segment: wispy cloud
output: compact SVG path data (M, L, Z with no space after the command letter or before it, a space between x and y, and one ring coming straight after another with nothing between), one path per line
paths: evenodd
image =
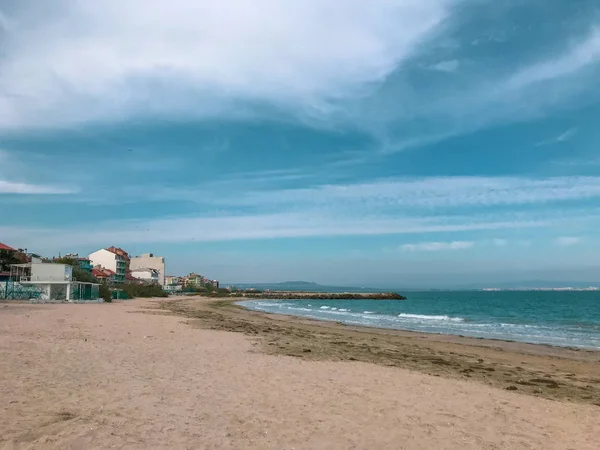
M580 237L566 236L562 237L560 237L556 239L556 243L561 246L570 246L575 245L581 242L582 240Z
M427 242L412 244L405 244L401 246L401 250L414 252L415 251L436 251L459 250L468 249L474 246L474 242L470 241L455 241L451 242Z
M78 192L77 189L55 186L50 186L13 182L0 180L0 194L35 194L39 195L62 194L73 194Z
M448 73L457 71L460 65L459 60L447 60L445 61L441 61L433 65L427 66L428 69L443 72L448 72Z
M164 219L125 221L111 221L89 224L84 227L71 228L67 227L51 228L0 227L0 233L7 241L26 242L26 246L58 249L66 243L76 246L108 245L115 242L126 244L166 242L208 242L329 236L365 236L413 234L535 228L549 226L553 221L541 220L520 220L506 217L436 216L416 218L412 217L362 217L358 215L340 216L317 211L301 211L303 212L247 215L223 215L211 217L188 217Z
M118 120L133 116L242 116L250 111L244 105L262 104L297 114L319 114L332 110L332 101L360 96L391 73L446 16L451 0L374 0L367 3L355 0L341 4L336 0L305 0L240 2L232 0L172 0L166 13L159 0L108 0L101 2L61 1L48 2L47 7L34 10L16 3L12 13L20 27L13 27L5 40L5 55L0 62L3 79L0 85L0 128L62 125L89 121Z
M565 142L569 140L577 134L577 128L571 128L557 136L550 139L544 140L537 143L536 142L536 146L542 146Z
M559 177L540 179L509 177L432 177L420 179L382 180L377 182L339 185L325 185L313 188L294 189L264 192L251 192L244 194L236 194L235 198L219 198L218 202L245 205L290 204L337 205L341 206L355 204L373 207L379 206L443 207L506 205L513 205L543 203L559 201L587 199L600 197L600 177Z
M523 61L515 68L498 67L497 75L489 72L487 67L478 66L475 59L469 75L469 82L421 92L417 95L407 87L402 93L404 108L393 109L395 114L385 118L395 123L402 120L411 121L418 117L419 131L413 132L408 131L399 137L391 140L389 134L383 133L383 154L397 153L408 148L422 147L499 124L524 121L545 116L560 108L597 101L596 78L588 72L600 65L600 29L597 25L584 38L577 41L567 49L556 49L555 56L539 61ZM556 137L556 142L563 142L573 137L577 130ZM539 91L548 81L553 83L551 90ZM589 95L581 96L586 91Z
M521 71L515 75L508 81L507 86L513 89L519 89L536 83L553 80L562 77L570 75L590 65L600 61L600 28L594 28L586 39L574 46L566 53L562 56L556 59L535 64Z

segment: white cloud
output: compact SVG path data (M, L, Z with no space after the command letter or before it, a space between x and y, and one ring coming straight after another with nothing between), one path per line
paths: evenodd
M577 134L577 129L575 128L571 128L557 136L553 138L539 142L535 145L537 146L541 146L553 144L558 143L565 142L569 140Z
M506 239L496 238L492 240L493 245L499 247L503 247L507 245L508 243L508 241Z
M581 242L582 239L579 237L566 236L564 237L560 237L556 239L556 243L561 246L568 246L575 245Z
M507 86L513 89L520 89L535 83L553 80L562 77L570 75L590 65L600 61L600 29L596 28L589 35L586 39L574 46L566 53L559 58L532 65L521 71L515 75L508 81Z
M116 120L137 115L187 115L244 114L243 102L261 103L309 115L331 111L332 101L361 95L374 83L380 82L412 53L419 42L445 18L450 0L350 0L342 3L337 0L171 0L167 8L162 0L107 0L103 1L55 0L46 2L40 8L15 7L10 20L14 23L4 41L4 55L0 61L0 128L64 125L93 120Z
M428 66L429 69L444 72L454 72L459 68L460 64L458 60L449 60L445 61L442 61L430 66Z
M584 38L565 50L557 49L553 56L541 61L519 63L518 68L497 67L491 72L488 67L478 66L476 59L470 68L468 83L451 84L422 92L415 93L409 83L401 91L402 107L388 108L392 117L384 117L381 121L390 120L394 121L418 119L426 124L425 130L414 133L408 132L390 144L388 135L383 135L384 147L381 153L386 154L399 152L409 148L424 146L502 123L518 122L546 116L560 108L597 103L599 97L594 74L591 69L600 65L600 28L597 24ZM576 135L574 130L557 137L555 142L563 142ZM553 82L551 87L544 87L545 82ZM396 96L399 88L392 90ZM378 110L370 113L377 116ZM363 122L368 120L361 116Z
M404 251L434 251L457 250L468 249L474 246L474 242L470 241L455 241L451 242L428 242L413 244L405 244L400 247Z
M33 184L5 181L0 179L0 194L39 194L43 195L50 194L72 194L77 192L76 189L54 186L39 185Z
M228 215L211 217L179 218L93 223L76 229L65 227L53 229L0 227L0 233L6 241L20 242L28 248L57 249L64 245L81 246L109 245L115 242L126 244L162 242L203 242L290 238L321 236L357 236L475 231L481 230L523 229L549 226L552 222L544 220L522 220L499 217L495 218L470 216L458 217L362 217L358 214L341 217L316 211L304 211L293 213L262 214L239 216Z
M509 177L432 177L421 179L384 180L373 182L342 185L325 185L313 188L297 189L263 192L236 193L234 197L214 197L215 201L222 204L249 205L291 204L333 205L342 206L358 205L374 208L398 206L415 207L448 207L533 204L557 201L576 200L600 197L600 177L557 177L541 179Z

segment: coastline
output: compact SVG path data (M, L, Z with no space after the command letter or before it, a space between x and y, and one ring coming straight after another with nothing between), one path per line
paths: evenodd
M313 320L319 322L330 322L337 323L352 327L353 326L361 328L387 330L394 330L402 332L411 332L429 335L453 336L463 338L500 342L510 342L540 346L553 347L578 351L585 351L600 352L600 346L582 345L561 345L553 342L549 342L526 340L519 340L516 336L514 339L510 337L486 335L479 335L470 333L469 330L458 330L454 332L444 330L440 331L436 330L431 331L399 326L387 326L376 323L358 323L355 321L347 321L339 317L331 317L323 316L319 317L313 314L321 311L316 310L310 314L296 313L292 312L288 313L261 308L243 304L246 302L252 303L254 301L267 300L272 303L276 303L287 300L306 300L305 298L273 299L244 299L236 301L235 304L250 311L261 312L267 314L271 314L294 317L301 319ZM466 320L462 318L456 318L445 316L439 316L444 317L448 320L455 320L461 322ZM330 310L349 311L345 309L339 309L334 307ZM426 316L413 315L413 317L428 317ZM310 311L305 309L301 309L301 311ZM322 300L334 300L332 299L319 299ZM372 311L368 314L374 314Z
M190 323L200 328L238 332L259 338L260 347L264 353L291 356L307 360L362 361L385 366L406 368L431 375L455 379L468 379L499 388L548 399L589 404L600 406L600 351L577 349L538 344L455 336L349 325L328 321L250 310L235 304L239 299L224 300L205 297L172 298L158 302L156 307L194 320Z
M258 292L256 293L247 291L240 295L233 295L234 297L244 299L267 299L272 301L301 299L306 300L407 300L407 297L395 292L366 292L362 293L350 292L340 292L336 293L322 292L294 291L280 291Z
M400 338L328 324L301 322L289 317L252 313L213 298L153 299L120 300L110 304L47 304L12 303L0 305L0 448L36 449L95 448L170 449L174 448L247 449L399 449L526 449L563 450L567 448L595 450L600 436L600 407L578 397L561 384L542 389L558 391L556 396L506 390L496 378L482 379L479 372L493 376L517 366L554 376L553 370L571 370L577 381L598 376L588 372L592 364L579 352L560 352L571 357L532 356L513 350L491 353L490 348L446 343L413 333ZM476 367L472 373L458 374L453 365L465 358ZM495 366L496 373L477 370Z

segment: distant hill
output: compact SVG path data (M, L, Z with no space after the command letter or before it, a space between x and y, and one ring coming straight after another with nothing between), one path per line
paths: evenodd
M288 281L277 283L233 283L233 285L241 289L247 289L252 288L260 290L297 291L312 292L325 292L334 293L347 292L351 293L372 292L396 292L400 293L414 291L478 290L487 288L506 289L529 289L544 288L548 289L570 287L578 289L593 287L600 287L600 282L562 281L534 280L528 280L517 282L486 282L444 287L421 287L381 288L349 286L336 286L322 285L314 282L306 281Z
M357 293L364 292L385 292L390 290L365 287L335 286L320 285L314 282L302 281L285 281L287 282L273 283L247 283L233 284L240 289L248 289L252 288L260 290L296 291L313 292L327 292L331 293L340 292L353 292Z

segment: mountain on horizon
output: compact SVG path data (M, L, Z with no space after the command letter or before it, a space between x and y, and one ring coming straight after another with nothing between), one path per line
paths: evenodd
M322 285L315 282L303 281L285 281L287 282L271 283L247 283L233 284L240 288L247 289L252 288L262 290L302 291L313 292L357 292L380 292L387 291L384 289L372 288L368 287L334 286Z
M466 285L444 286L431 286L427 287L421 286L385 288L362 287L352 286L337 286L323 285L315 282L298 280L296 281L290 281L271 283L232 283L237 287L245 289L252 288L262 290L275 290L315 292L319 291L326 292L384 292L391 291L395 292L416 291L472 290L479 290L488 288L493 289L551 289L571 287L578 289L593 287L600 287L600 282L596 281L563 281L531 280L508 282L490 282L474 283Z

